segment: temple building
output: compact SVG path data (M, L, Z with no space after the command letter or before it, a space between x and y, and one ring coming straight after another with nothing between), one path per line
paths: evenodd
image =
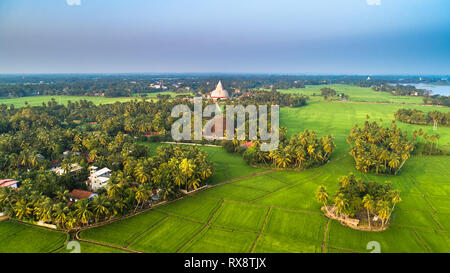
M218 82L216 89L211 92L210 97L215 100L221 99L225 99L229 98L228 92L224 89L223 88L221 81Z

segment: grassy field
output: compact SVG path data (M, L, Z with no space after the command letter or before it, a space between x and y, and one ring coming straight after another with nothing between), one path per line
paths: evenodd
M302 108L282 108L280 114L281 124L287 127L290 135L308 128L317 131L320 135L331 133L336 137L337 150L329 163L321 167L300 172L294 171L276 171L238 180L204 190L184 199L157 208L139 216L82 232L80 237L144 252L359 252L371 252L367 245L371 241L380 242L381 252L450 252L450 232L450 173L448 156L414 156L406 163L399 176L381 176L361 173L355 169L353 160L348 154L349 147L345 140L354 123L362 124L368 115L374 120L383 119L384 125L388 127L395 111L403 105L326 102L316 102ZM336 191L338 178L351 172L364 179L382 182L389 180L399 190L403 200L393 215L391 228L382 232L368 232L356 231L329 220L322 215L314 193L319 185L325 185L330 193ZM202 147L220 168L212 184L256 172L249 167L238 157L228 154L220 148ZM440 127L437 132L441 135L440 145L450 145L450 128ZM397 123L401 128L410 132L420 128L432 134L432 127ZM420 106L408 106L427 111L439 108ZM147 144L154 150L160 144Z
M66 239L66 234L44 228L34 226L13 221L2 221L0 224L0 253L46 253L51 252L63 246Z
M107 104L117 102L125 102L130 101L136 99L136 98L127 97L113 98L100 97L84 96L29 96L31 97L11 98L0 98L0 104L10 105L14 105L16 107L23 107L27 105L34 106L40 106L44 103L46 103L53 99L60 104L64 104L66 105L69 101L74 102L78 101L83 100L91 101L97 105L100 104Z
M407 96L395 96L390 94L386 92L376 92L369 88L365 88L356 86L339 84L334 84L332 85L310 85L305 88L282 89L276 90L281 93L292 94L301 94L305 95L310 96L311 100L316 101L323 101L323 97L320 96L321 92L320 89L324 87L328 87L334 89L338 94L343 93L349 96L349 101L367 102L386 103L413 104L423 104L423 101L421 97ZM338 100L338 98L330 98L328 99Z

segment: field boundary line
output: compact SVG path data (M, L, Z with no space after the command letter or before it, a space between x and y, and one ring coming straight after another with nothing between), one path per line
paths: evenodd
M241 180L245 179L262 175L273 172L275 172L275 170L266 170L268 171L259 172L245 176L243 176L227 180L220 182L216 184L210 185L207 187L211 188L216 187L221 185L230 183Z
M204 230L205 230L205 228L209 226L211 222L214 218L216 214L220 209L223 206L224 202L224 201L223 198L221 203L216 210L215 210L210 218L206 224L195 234L188 240L179 248L174 252L177 253L178 253L195 238Z
M332 221L330 220L332 219L328 218L325 229L323 238L322 245L321 253L325 253L324 252L326 248L326 244L327 234L329 226L329 223Z
M445 231L445 230L435 218L434 218L432 213L428 213L430 214L430 216L435 223L440 229L441 231Z
M150 230L156 226L157 225L169 218L169 215L165 215L162 219L159 220L148 228L141 233L139 234L135 237L131 239L129 243L126 244L125 248L127 248L133 243L140 238Z
M235 229L224 226L217 225L211 224L208 226L213 229L219 229L227 231L236 232L250 233L254 234L258 234L258 232L257 231L253 231L240 229Z
M265 225L267 221L268 216L271 210L271 209L270 205L267 211L261 228L259 233L258 234L258 235L253 244L250 250L250 253L253 253L255 247L261 236L264 229Z
M330 246L327 246L326 248L338 250L347 252L352 253L364 253L362 252L361 252L353 250L343 248L339 248Z
M63 249L70 240L70 235L67 233L65 233L66 237L62 245L62 246L59 247L48 252L49 253L54 253L60 250L61 249Z
M79 241L85 242L102 246L106 247L113 248L129 252L134 253L143 253L143 252L126 248L118 246L112 245L105 243L83 239L79 237L79 232L81 231L78 231L75 235L76 239Z
M291 184L287 184L287 186L283 187L280 188L268 193L258 197L252 200L249 201L254 202L256 201L264 198L279 191L286 189L293 188L293 187L308 183L309 182L314 182L310 179L313 179L322 174L322 172L321 170L318 174L314 175L306 180L305 182L301 183ZM279 181L278 179L274 178L271 176L267 175L267 176L276 180Z
M427 199L425 195L426 194L422 194L422 197L432 210L434 213L437 213L437 211Z
M422 246L423 247L424 247L427 252L430 253L432 252L425 243L420 236L419 236L414 228L411 228L412 232L414 233L416 237L419 241L419 242Z
M176 218L186 221L194 223L196 223L204 225L206 223L204 222L198 221L193 219L187 218L186 217L173 214L165 212L161 212L164 214L169 217Z

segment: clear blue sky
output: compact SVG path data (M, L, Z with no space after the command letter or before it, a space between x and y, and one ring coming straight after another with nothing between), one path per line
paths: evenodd
M450 0L444 0L98 0L0 0L0 73L57 73L76 72L91 73L140 72L212 72L340 74L411 74L415 75L450 74Z

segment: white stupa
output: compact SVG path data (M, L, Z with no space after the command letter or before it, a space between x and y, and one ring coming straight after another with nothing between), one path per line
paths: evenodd
M210 95L212 99L225 99L229 97L228 92L224 89L223 88L221 81L219 81L215 90L211 92L211 95Z

